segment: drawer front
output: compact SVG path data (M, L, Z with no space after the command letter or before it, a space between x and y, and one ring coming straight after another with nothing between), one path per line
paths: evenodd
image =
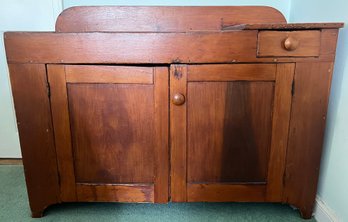
M263 31L259 32L258 39L258 50L257 55L260 57L312 57L319 56L320 50L320 31L316 30L311 31Z

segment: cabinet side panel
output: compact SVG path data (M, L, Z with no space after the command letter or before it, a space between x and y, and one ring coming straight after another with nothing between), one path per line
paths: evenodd
M288 150L287 155L285 182L283 200L299 208L303 217L310 218L312 214L313 206L317 189L320 162L324 133L326 116L330 86L332 74L333 63L297 63L295 73L294 94L293 98L289 134Z
M50 108L47 90L46 68L44 64L10 64L9 66L12 89L14 100L18 127L24 166L27 187L31 209L34 215L40 215L45 208L50 205L59 202L59 187L56 158L54 143Z

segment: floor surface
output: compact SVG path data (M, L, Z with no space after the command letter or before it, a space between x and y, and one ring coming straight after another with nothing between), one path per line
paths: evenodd
M56 205L48 208L45 212L45 217L38 219L31 219L30 213L25 185L23 171L23 166L13 165L0 165L0 222L52 221L56 222L91 222L105 222L109 221L126 222L161 222L172 221L179 222L183 221L198 222L249 222L253 221L260 222L291 222L302 221L311 222L315 221L314 219L308 220L301 219L298 212L287 205L278 204L256 203L183 203L157 204L133 204L111 203L98 203L66 204Z

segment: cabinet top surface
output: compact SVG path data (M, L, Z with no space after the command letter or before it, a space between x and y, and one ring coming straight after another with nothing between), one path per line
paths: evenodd
M12 63L22 63L111 64L171 64L176 63L195 64L216 63L287 62L310 61L334 61L338 28L342 27L344 23L324 23L288 24L282 14L274 8L261 6L213 6L195 7L191 6L151 7L131 7L127 6L97 7L92 7L74 7L67 9L61 13L56 22L56 31L49 33L35 33L21 32L4 34L7 62ZM290 32L296 30L305 30L296 32ZM272 32L272 30L279 30L279 32Z

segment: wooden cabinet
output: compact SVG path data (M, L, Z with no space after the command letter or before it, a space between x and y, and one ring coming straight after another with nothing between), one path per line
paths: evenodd
M55 33L5 32L5 43L17 118L30 205L34 217L40 217L47 206L63 202L115 201L120 202L224 202L228 201L289 203L299 208L303 217L311 218L316 191L325 121L337 36L341 23L287 24L280 12L268 7L76 7L64 11L57 20Z

